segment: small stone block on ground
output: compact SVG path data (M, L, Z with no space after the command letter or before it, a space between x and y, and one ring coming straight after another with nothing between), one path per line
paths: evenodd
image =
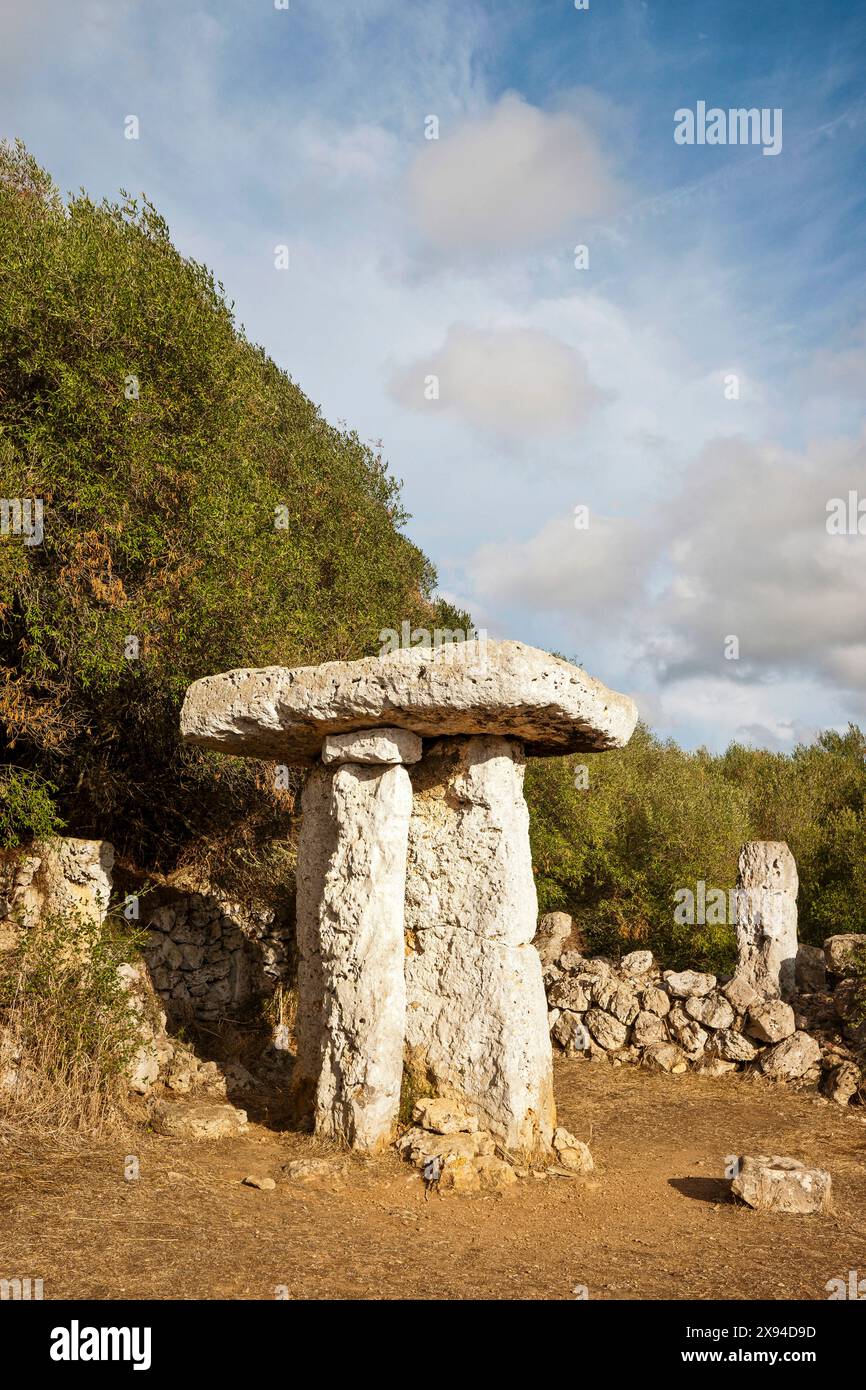
M228 1104L167 1102L160 1101L154 1106L151 1117L157 1131L169 1137L200 1140L230 1138L246 1133L248 1129L247 1112Z
M831 1208L831 1176L824 1170L808 1167L798 1160L788 1157L756 1155L742 1157L739 1161L739 1171L732 1181L732 1192L754 1210L770 1213L807 1214L825 1212Z
M447 1135L461 1133L477 1133L479 1126L477 1116L470 1114L460 1103L441 1098L423 1098L416 1103L413 1112L413 1120L416 1125L440 1135Z

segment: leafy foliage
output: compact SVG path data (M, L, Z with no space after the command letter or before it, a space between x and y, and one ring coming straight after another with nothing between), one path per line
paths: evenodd
M176 252L163 219L146 199L96 203L82 193L65 202L21 144L0 146L0 478L3 497L44 500L44 541L28 547L20 536L0 536L0 714L18 773L0 772L7 812L5 833L25 837L44 824L45 798L55 787L54 810L82 834L107 835L138 862L170 865L192 837L263 806L271 780L254 766L226 764L178 746L178 713L185 686L201 675L245 665L298 664L361 656L376 650L381 628L435 623L434 571L403 533L399 488L380 455L351 432L333 428L289 377L245 338L210 271ZM19 795L28 785L35 790L30 810ZM138 638L138 660L129 657L128 636Z
M35 840L43 840L53 835L60 826L53 799L54 787L37 773L6 766L0 784L0 849L19 845L22 831Z
M647 943L669 964L729 968L735 958L735 933L732 925L683 925L674 923L674 892L681 887L695 892L698 881L727 891L735 886L739 847L749 839L787 840L797 862L800 880L799 933L802 940L818 943L832 933L861 930L866 917L866 739L853 725L845 735L827 731L814 745L798 746L789 756L733 745L722 756L685 752L672 742L663 743L641 724L625 749L598 755L531 761L526 774L533 852L541 910L571 911L591 949L614 952ZM587 790L574 787L574 767L585 761L589 771Z

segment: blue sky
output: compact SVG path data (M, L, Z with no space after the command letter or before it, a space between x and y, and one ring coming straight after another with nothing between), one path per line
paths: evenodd
M413 516L409 530L438 566L441 586L495 636L512 636L575 656L605 682L634 694L650 723L688 745L739 738L778 749L866 716L866 535L828 536L826 502L866 486L863 414L866 361L864 191L866 132L866 19L848 4L594 1L582 12L569 0L291 1L287 12L267 0L34 0L27 6L0 0L0 134L20 136L65 190L83 186L94 196L146 191L167 218L178 246L215 269L246 328L325 410L383 445ZM757 145L677 145L674 111L706 106L782 109L782 151L767 157ZM275 245L290 247L290 270L274 269ZM574 529L574 506L590 507L589 529ZM140 118L139 140L124 139L126 115ZM425 400L424 380L439 377L439 399ZM575 246L588 246L589 268L575 268ZM429 115L439 120L438 140L424 139Z

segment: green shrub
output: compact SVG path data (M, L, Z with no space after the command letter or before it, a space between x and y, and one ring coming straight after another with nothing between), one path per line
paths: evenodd
M788 755L733 746L717 761L725 777L744 791L749 801L752 838L785 840L797 861L800 884L798 910L800 940L819 945L828 935L861 930L866 922L866 737L852 724L845 733L825 731L814 744L798 746Z
M42 778L38 772L32 772L8 766L0 767L0 849L19 845L22 838L44 840L56 833L62 827L52 798L56 788Z
M674 924L675 891L680 887L695 890L699 880L726 890L735 885L738 847L748 836L748 813L745 795L725 779L706 752L686 753L671 742L662 743L641 723L625 749L599 754L529 761L526 780L534 864L541 911L564 910L573 914L590 950L614 953L647 944L672 965L694 963L722 969L732 960L735 948L734 928L726 926L681 926ZM576 789L574 770L584 764L588 769L588 788Z
M734 926L676 924L673 919L675 889L695 890L698 882L728 891L736 884L738 849L748 839L786 840L798 864L799 880L799 938L819 945L830 934L862 930L866 913L866 741L859 728L823 733L814 745L800 745L789 755L733 745L721 756L685 752L672 742L662 742L641 724L625 749L594 755L529 761L526 783L534 863L541 910L571 911L591 950L618 952L643 941L672 965L699 964L711 969L731 969L735 958ZM590 769L587 790L574 788L574 768L583 763Z
M15 1083L1 1091L5 1113L32 1121L47 1120L54 1129L98 1130L120 1112L127 1089L124 1073L139 1044L139 1018L117 971L123 963L137 958L145 936L108 916L102 924L73 911L48 915L37 925L22 931L19 948L4 953L0 962L0 1011L6 1064L14 1067Z
M186 686L199 676L244 665L301 664L372 653L382 628L435 623L433 567L403 533L399 488L380 455L353 432L331 427L289 376L246 339L211 272L175 251L164 221L147 200L94 203L84 193L65 202L21 144L0 146L0 475L5 499L43 499L44 539L28 546L21 535L0 536L0 715L15 765L36 779L77 833L110 838L138 863L169 868L189 841L253 813L263 817L270 781L244 762L233 766L179 746L177 715ZM22 802L19 837L30 834L30 816ZM279 802L271 806L273 824L286 818ZM129 636L138 639L138 658L130 657Z

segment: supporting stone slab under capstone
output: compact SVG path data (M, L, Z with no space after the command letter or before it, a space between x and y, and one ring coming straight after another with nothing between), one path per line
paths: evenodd
M537 925L537 901L530 855L527 808L523 796L524 755L521 743L512 739L482 736L441 739L412 770L414 798L410 825L406 893L406 1065L414 1091L460 1100L512 1153L532 1153L549 1147L555 1122L551 1049L540 958L531 943Z
M312 777L305 800L304 850L312 849L313 875L308 860L299 892L299 944L304 973L299 972L299 1047L296 1094L312 1106L315 1132L369 1152L386 1147L394 1138L401 1092L405 1025L404 908L407 837L412 801L411 783L405 767L343 764Z

